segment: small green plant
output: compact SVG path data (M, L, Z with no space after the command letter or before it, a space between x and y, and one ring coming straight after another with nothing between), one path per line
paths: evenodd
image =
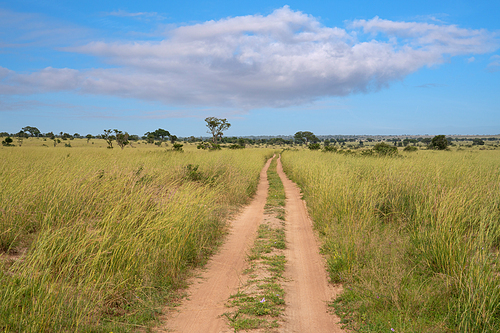
M199 181L203 179L203 175L198 171L199 167L199 165L195 165L190 164L186 165L185 170L186 174L185 179L187 179L191 181Z

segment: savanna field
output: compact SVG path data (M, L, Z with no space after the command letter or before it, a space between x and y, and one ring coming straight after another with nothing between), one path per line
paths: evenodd
M70 147L54 147L39 139L29 138L21 147L0 147L0 330L6 332L120 332L145 331L154 326L163 306L175 303L191 269L204 263L222 241L227 228L227 220L255 194L260 171L268 158L284 147L251 147L235 150L206 151L185 143L183 152L142 143L123 149L105 149L104 140L73 140ZM282 152L283 169L301 188L316 229L321 238L331 282L343 284L343 295L331 303L331 309L339 314L345 327L360 332L500 332L500 300L498 254L500 242L500 150L458 149L447 151L420 150L389 157L356 153L322 152L293 147Z

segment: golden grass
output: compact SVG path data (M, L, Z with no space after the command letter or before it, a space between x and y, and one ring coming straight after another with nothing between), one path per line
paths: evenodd
M28 139L19 147L0 148L0 243L2 252L0 259L0 327L1 331L43 332L75 331L112 332L128 331L151 324L170 291L182 285L188 268L203 262L220 241L225 229L225 222L233 209L246 202L256 189L259 173L266 159L274 151L263 149L247 149L243 151L203 151L187 146L186 152L176 152L150 145L138 148L112 149L88 147L84 139L71 147L38 147L39 139ZM28 248L27 253L19 259L7 260L8 254Z
M336 307L351 327L361 331L386 332L393 328L397 332L491 332L500 330L499 310L500 304L498 249L500 241L500 151L455 151L449 152L421 151L398 158L380 158L305 151L287 151L282 156L283 165L288 175L301 186L317 229L324 237L329 269L333 281L345 283L345 293L337 302Z

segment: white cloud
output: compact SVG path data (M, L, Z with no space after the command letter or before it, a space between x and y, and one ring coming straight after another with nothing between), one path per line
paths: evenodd
M163 16L159 14L156 12L128 12L120 9L120 10L113 11L108 13L105 13L105 15L110 16L120 17L124 17L140 19L145 18L147 19L152 18L159 19L163 19Z
M488 71L493 72L500 71L500 55L494 55L490 57L491 62L488 64L487 69Z
M168 38L158 42L142 41L132 42L95 42L65 50L100 57L116 67L109 69L92 69L84 71L49 68L29 74L11 75L0 84L0 93L14 86L26 92L69 90L93 94L102 94L161 101L168 104L220 106L243 108L288 106L313 101L324 96L342 96L358 92L365 92L385 87L395 80L399 80L425 66L440 64L448 56L479 54L494 51L498 46L497 37L485 30L462 29L457 26L410 22L397 22L379 19L353 21L347 29L324 27L315 17L291 10L286 6L266 16L256 15L230 18L179 27L168 31ZM356 36L365 33L372 38L361 42Z
M475 57L471 57L466 60L468 61L466 62L471 63L475 61Z

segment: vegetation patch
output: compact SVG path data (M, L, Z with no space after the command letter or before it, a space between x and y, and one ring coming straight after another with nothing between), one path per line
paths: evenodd
M300 185L316 228L322 236L324 244L322 251L328 256L328 267L332 283L343 283L344 294L331 304L341 317L345 327L357 332L500 332L500 269L499 264L500 222L500 155L494 151L442 151L423 150L403 158L391 158L361 159L339 154L318 154L307 150L283 152L282 162L287 175Z
M211 152L196 150L195 146L181 154L152 147L134 149L98 149L87 144L84 139L74 139L70 155L65 147L51 149L29 146L0 149L0 298L0 330L8 332L127 332L147 329L153 326L165 303L176 303L176 289L184 286L190 268L205 263L207 258L216 248L225 232L227 218L236 207L247 202L256 189L261 169L272 150L223 151Z

